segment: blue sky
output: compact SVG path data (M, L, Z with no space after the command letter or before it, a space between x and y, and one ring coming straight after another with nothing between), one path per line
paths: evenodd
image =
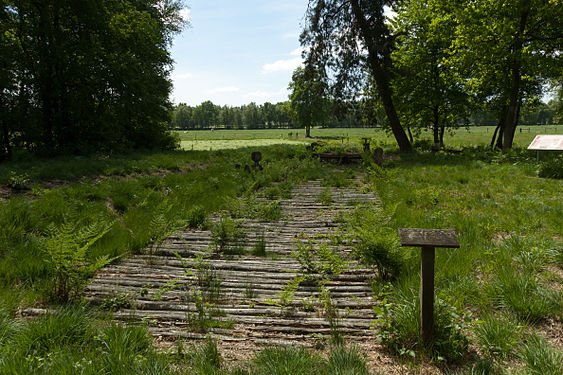
M172 76L174 87L172 99L175 104L181 102L196 106L207 99L216 104L236 106L253 102L260 104L268 101L273 103L286 100L288 93L287 88L292 72L301 63L301 52L298 39L308 2L304 0L261 1L253 0L238 1L216 0L191 0L185 13L192 24L176 37L171 52L176 65Z

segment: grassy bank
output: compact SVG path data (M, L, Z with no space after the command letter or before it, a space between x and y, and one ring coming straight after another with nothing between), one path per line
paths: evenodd
M362 223L354 222L355 230L364 244L360 254L367 259L382 259L380 279L373 289L386 304L378 310L377 326L381 340L388 349L400 356L408 356L423 352L438 361L468 363L467 373L472 373L486 361L488 370L480 373L560 373L563 353L548 344L559 342L561 331L554 333L550 328L552 324L561 329L563 318L563 217L563 180L537 178L537 166L527 152L518 150L502 155L479 150L467 150L461 154L419 152L385 164L383 170L373 169L371 180L383 203L382 211L362 213ZM436 336L430 346L423 347L418 332L419 322L417 296L420 280L420 249L399 248L396 228L454 228L458 234L461 249L438 249L436 255ZM516 372L506 372L507 366L517 368ZM367 230L366 221L374 229Z
M212 341L189 349L178 347L166 353L158 353L143 327L117 327L105 313L95 312L80 301L80 290L98 266L141 251L179 228L207 226L209 214L234 207L236 198L266 191L286 191L308 179L325 178L329 184L335 168L310 157L302 144L261 147L263 172L244 172L244 165L253 165L249 155L253 148L207 152L190 151L50 160L23 159L0 167L3 196L0 211L0 373L13 374L37 373L196 374L375 374L377 370L368 371L365 360L356 350L334 347L322 354L297 348L265 350L243 363L226 366ZM535 154L519 148L505 155L474 146L460 153L418 151L387 160L382 169L368 163L359 167L369 187L380 194L383 208L360 209L348 219L350 233L359 239L355 255L373 268L378 277L373 286L374 295L381 301L374 327L384 348L416 371L422 360L432 363L436 371L447 374L559 374L563 355L559 347L563 315L563 180L538 177ZM417 300L419 277L419 250L399 248L396 232L398 227L453 228L458 234L462 249L438 249L436 263L437 336L429 348L423 349L418 335ZM23 321L19 315L24 307L51 307L59 312ZM480 128L480 134L459 135L459 147L487 143L489 132ZM358 148L361 136L370 135L373 129L353 129L352 143ZM336 130L327 128L323 138L342 145ZM527 145L533 134L517 133L517 144ZM23 185L23 191L7 186L17 177ZM391 148L382 134L373 141Z

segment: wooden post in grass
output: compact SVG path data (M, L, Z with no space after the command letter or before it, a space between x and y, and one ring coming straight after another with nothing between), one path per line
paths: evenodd
M420 310L421 334L423 342L427 342L431 337L433 332L434 318L433 314L434 310L434 274L435 252L435 247L448 248L459 248L460 246L454 230L443 229L398 228L401 246L408 246L421 247L421 270L420 293Z

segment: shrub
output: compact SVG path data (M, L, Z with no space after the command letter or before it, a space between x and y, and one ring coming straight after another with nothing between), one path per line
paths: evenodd
M563 179L563 155L559 155L559 156L551 158L550 160L540 163L540 168L538 173L539 177L559 179Z
M30 180L29 176L25 173L19 174L18 173L14 171L10 171L10 174L8 180L8 186L16 190L24 190L29 188Z
M447 301L438 299L435 303L434 314L434 329L433 334L429 342L423 345L420 333L420 313L419 300L413 295L407 295L399 293L395 295L393 301L388 301L385 296L380 304L374 307L377 318L375 322L380 331L377 336L381 343L393 353L402 356L415 357L417 351L427 355L437 360L455 361L460 360L467 350L468 346L468 338L461 332L467 324L467 316Z
M56 300L65 301L79 294L88 277L96 270L104 266L113 260L106 255L102 256L91 262L87 258L87 253L90 247L111 230L112 223L100 221L79 228L78 223L65 223L58 227L50 226L50 236L45 242L46 263L48 263L53 274L53 286L51 292L51 297Z

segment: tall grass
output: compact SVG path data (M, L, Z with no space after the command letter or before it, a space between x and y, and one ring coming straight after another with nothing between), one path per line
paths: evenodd
M50 227L59 227L70 220L80 229L96 221L113 222L108 231L87 249L84 260L91 261L104 257L112 258L141 251L171 230L181 227L206 227L208 214L224 208L236 197L242 194L250 196L274 182L281 182L293 186L303 180L320 177L322 172L318 161L309 157L303 148L273 147L262 150L264 171L247 173L240 169L236 169L235 165L250 162L250 150L208 153L181 152L95 159L79 158L69 161L53 160L60 174L56 175L55 170L45 171L41 167L49 168L50 164L37 161L29 173L34 182L52 176L65 177L63 170L72 170L73 178L87 176L77 181L68 181L60 187L35 189L28 195L16 195L0 206L0 280L5 288L11 289L15 285L33 294L34 289L47 296L50 288L46 285L53 276L54 269L43 252L43 242L53 237ZM278 218L281 211L275 203L258 206L257 215L269 219ZM111 174L109 176L86 177L93 173ZM23 164L21 163L12 163L12 168Z
M529 153L517 149L503 155L480 149L468 149L459 154L416 152L410 155L402 155L400 160L387 161L381 171L369 175L382 200L382 208L371 209L371 214L362 216L368 223L370 215L385 219L356 231L365 239L360 243L359 254L365 257L375 253L374 258L389 265L388 274L400 274L385 298L390 307L389 311L380 312L384 344L400 354L414 354L416 346L417 292L419 285L419 255L414 256L413 261L399 262L410 250L396 247L396 230L401 227L424 228L452 228L456 230L461 245L461 249L440 249L436 251L435 282L437 298L452 297L446 316L458 315L460 310L469 309L486 318L484 323L476 328L477 338L486 352L505 359L513 355L516 339L512 336L501 337L508 324L491 320L489 316L503 310L513 313L522 325L530 324L530 330L538 323L550 317L558 318L562 308L563 294L551 285L544 271L550 264L557 263L557 251L563 220L563 203L559 198L562 186L559 180L537 178L535 162ZM445 341L451 348L467 339L446 335ZM411 291L410 298L404 298L405 291ZM396 262L403 267L392 267ZM467 324L463 331L470 330Z

